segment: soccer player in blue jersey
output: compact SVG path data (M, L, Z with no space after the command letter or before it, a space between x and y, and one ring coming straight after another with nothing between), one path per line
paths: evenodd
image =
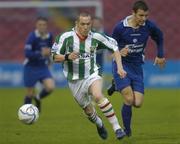
M116 71L117 71L117 67L115 62L113 62L113 71L114 83L110 89L108 89L108 94L111 95L115 90L119 91L122 95L124 99L124 103L121 110L122 117L125 130L127 136L131 136L131 128L132 106L137 108L142 106L144 95L143 71L142 69L144 49L145 49L149 36L154 40L157 46L157 55L153 64L157 64L160 68L164 67L165 63L163 48L163 34L155 23L147 19L148 15L148 8L147 4L143 1L138 1L134 3L132 10L132 14L121 21L115 26L112 37L117 40L120 52L122 56L122 60L123 66L127 73L126 77L121 79L118 75Z
M54 81L51 74L48 65L49 67L50 55L50 49L52 45L53 41L53 39L52 34L47 31L48 26L48 22L47 18L43 17L38 17L36 23L36 29L32 32L29 35L26 41L25 48L25 56L26 58L24 64L24 84L27 90L26 95L24 101L25 105L32 102L32 98L34 98L34 99L38 108L40 112L41 110L41 99L47 96L53 91L54 87ZM43 85L43 88L38 95L35 92L35 84L39 82Z

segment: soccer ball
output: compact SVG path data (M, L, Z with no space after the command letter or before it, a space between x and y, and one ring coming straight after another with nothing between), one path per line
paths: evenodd
M18 111L18 116L19 120L26 124L32 124L34 123L38 120L39 116L39 111L37 107L32 104L25 104L21 106Z

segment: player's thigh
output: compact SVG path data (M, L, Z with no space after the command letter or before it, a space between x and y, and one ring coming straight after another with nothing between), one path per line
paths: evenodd
M75 81L69 81L68 84L74 98L81 108L83 108L83 109L90 104L92 99L91 98L88 94L88 90L84 84L84 81L82 80L77 80Z
M138 92L144 94L144 84L143 80L144 82L143 77L142 75L136 75L136 76L132 78L132 85L131 83L133 91Z
M125 104L132 105L134 101L133 91L131 87L132 86L129 86L125 87L125 88L121 90L121 93L124 99Z
M23 74L24 78L24 86L26 87L33 88L38 81L39 79L36 72L33 68L25 67L24 70L24 76Z
M89 88L89 92L91 93L93 97L97 98L102 96L102 81L103 80L99 79L97 80L96 80L91 84Z
M144 99L144 95L140 92L136 91L134 91L134 95L135 97L134 102L134 106L137 107L141 107L143 103Z

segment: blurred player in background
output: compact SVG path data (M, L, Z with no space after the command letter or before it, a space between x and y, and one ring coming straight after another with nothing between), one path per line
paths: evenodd
M147 4L143 1L138 1L134 3L132 10L132 15L128 16L122 21L121 21L115 26L112 37L117 40L122 59L123 66L127 73L127 77L122 79L118 77L117 70L117 66L115 62L113 62L113 72L114 82L108 90L108 95L112 95L115 89L121 93L124 99L124 103L122 107L121 112L125 129L127 136L131 136L131 128L132 106L137 108L141 107L144 97L144 91L143 74L142 65L144 61L143 55L149 35L156 42L157 46L157 55L153 64L157 64L160 68L164 67L165 63L163 48L163 35L160 29L151 21L147 19L148 15L148 8Z
M47 96L53 91L54 87L54 81L52 77L51 73L49 69L50 57L50 48L52 47L53 39L52 34L47 31L48 26L48 22L47 18L43 17L38 17L36 23L36 29L32 32L29 35L26 41L25 48L25 56L26 58L24 64L24 84L27 90L27 92L24 101L25 104L32 103L32 98L34 99L39 110L40 112L41 110L41 99ZM35 89L35 85L39 82L43 85L42 89L40 93L36 94Z
M102 33L100 34L105 34L103 26L103 22L101 18L99 17L94 17L92 21L92 30L95 32ZM96 62L100 68L99 69L99 74L102 76L104 65L104 51L105 50L101 49L97 51L96 56Z
M53 58L55 62L63 62L64 66L63 71L65 76L68 80L69 87L71 90L74 97L76 101L84 111L88 118L91 122L96 124L98 133L102 139L106 139L108 135L101 118L98 116L94 107L92 104L92 99L97 103L100 109L107 118L112 125L114 131L118 140L125 136L125 132L121 128L118 122L118 120L115 114L111 104L108 99L103 96L102 91L102 80L98 73L98 68L95 62L96 54L96 49L99 45L102 48L106 48L113 52L114 52L115 59L117 62L117 69L118 77L125 77L126 73L123 69L121 63L121 57L117 46L117 42L113 39L109 37L106 37L98 33L90 32L91 28L92 22L91 16L87 13L81 13L76 20L76 24L75 28L68 32L66 32L56 38L56 42L54 44L52 48L52 52Z

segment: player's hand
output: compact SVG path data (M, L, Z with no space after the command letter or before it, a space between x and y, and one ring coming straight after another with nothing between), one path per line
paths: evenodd
M73 52L69 54L68 59L70 60L74 60L78 58L79 58L79 53L77 52Z
M49 57L51 52L50 49L51 48L47 48L45 47L41 49L41 52L42 56L47 57Z
M120 69L120 71L119 69L117 73L119 74L120 78L122 78L126 77L127 74L125 70L124 69Z
M126 57L128 54L129 48L127 47L125 47L121 49L120 52L120 53L122 57Z
M158 65L161 69L165 67L166 60L164 59L166 58L162 58L156 57L154 63L154 65Z

